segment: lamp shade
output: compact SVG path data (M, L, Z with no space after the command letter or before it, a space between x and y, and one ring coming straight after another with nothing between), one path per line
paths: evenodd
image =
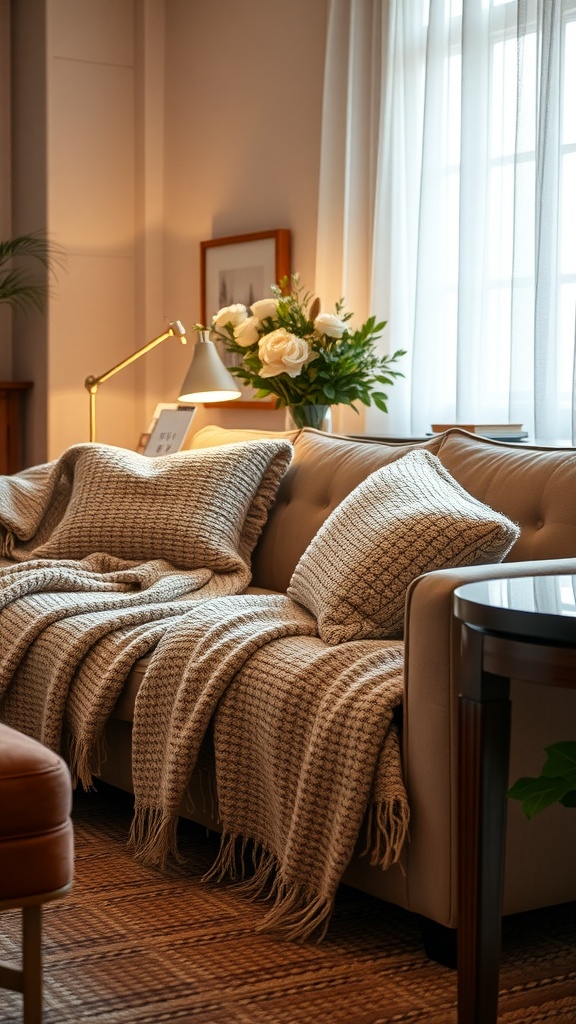
M222 362L213 342L209 340L207 331L198 332L199 340L195 343L193 357L184 381L180 390L179 401L201 403L233 400L239 398L241 393L234 379Z

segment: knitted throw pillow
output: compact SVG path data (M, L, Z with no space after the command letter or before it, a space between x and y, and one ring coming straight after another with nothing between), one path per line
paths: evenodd
M153 458L148 458L124 449L95 444L77 445L65 453L60 471L71 480L70 495L62 515L47 541L32 551L35 558L80 559L98 551L129 561L140 562L161 559L182 570L205 568L221 573L249 567L250 555L275 497L278 486L294 452L289 441L264 439Z
M492 510L466 492L429 451L418 450L374 472L352 491L328 517L300 559L288 587L289 596L307 608L317 619L320 638L329 644L369 638L397 638L402 636L406 588L421 573L443 568L501 561L519 535L519 528L505 516Z

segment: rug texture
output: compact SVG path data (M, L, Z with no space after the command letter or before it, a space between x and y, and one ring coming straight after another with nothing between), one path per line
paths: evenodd
M98 792L75 795L76 876L72 894L44 909L45 1024L286 1024L456 1024L456 973L425 958L417 920L412 915L343 886L339 890L330 930L322 943L294 943L256 930L266 913L266 903L248 901L231 887L202 882L199 877L208 869L218 848L218 838L187 822L182 822L178 845L187 860L164 874L136 862L126 847L132 814L132 799L100 784ZM576 904L506 918L504 929L499 1024L573 1024L576 1020ZM11 911L0 916L0 959L15 961L19 955L20 915ZM4 1024L21 1024L21 996L0 990L0 1021Z

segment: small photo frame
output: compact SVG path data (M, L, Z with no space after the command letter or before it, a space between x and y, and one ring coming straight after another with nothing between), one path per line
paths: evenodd
M192 424L196 410L196 406L181 406L177 404L157 404L153 418L146 433L142 433L137 450L147 457L157 457L172 454L187 448L192 432Z
M219 309L240 302L247 307L257 300L271 297L271 286L291 274L291 233L289 229L275 229L254 233L220 238L200 242L201 311L202 323L209 327L213 316ZM267 409L276 408L274 399L253 400L253 389L244 387L237 381L242 391L242 398L249 401L251 409ZM218 344L219 355L226 366L238 365L239 357L225 350L224 345Z

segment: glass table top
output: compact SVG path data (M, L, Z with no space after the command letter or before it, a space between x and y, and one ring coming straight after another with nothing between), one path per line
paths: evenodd
M576 576L567 574L494 579L468 583L456 589L454 597L454 608L456 616L469 624L497 632L516 633L539 640L554 640L576 644Z

